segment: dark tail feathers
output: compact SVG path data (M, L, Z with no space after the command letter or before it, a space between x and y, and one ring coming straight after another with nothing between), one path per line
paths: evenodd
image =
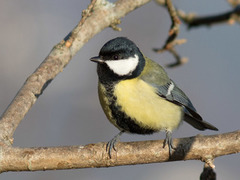
M186 113L184 117L184 121L185 121L191 125L195 128L199 130L203 130L202 131L206 129L208 129L218 131L218 129L214 126L211 124L205 121L201 120L199 120L187 114Z

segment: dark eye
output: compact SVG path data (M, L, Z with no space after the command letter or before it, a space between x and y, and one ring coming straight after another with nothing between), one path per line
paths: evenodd
M113 58L114 60L118 60L119 58L119 56L118 55L114 55Z

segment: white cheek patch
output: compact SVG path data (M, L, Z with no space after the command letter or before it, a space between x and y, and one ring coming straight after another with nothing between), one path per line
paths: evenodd
M120 76L131 74L136 68L138 64L139 60L139 58L135 53L135 56L134 57L130 57L127 59L113 60L109 60L105 61L105 62L112 71L116 74Z

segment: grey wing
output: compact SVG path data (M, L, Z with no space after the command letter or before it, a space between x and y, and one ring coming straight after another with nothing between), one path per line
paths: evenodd
M196 110L190 100L180 88L178 88L176 84L171 80L170 81L170 82L165 85L161 86L157 86L157 90L158 90L157 94L163 98L164 98L169 101L183 107L184 111L184 121L188 122L190 124L194 127L200 130L210 129L213 130L218 130L216 127L205 121L203 121L202 117L198 114Z
M195 108L190 100L180 88L178 88L176 84L171 80L170 81L170 82L163 86L158 86L157 88L158 92L157 92L159 96L160 96L171 102L181 106L185 109L184 110L185 114L187 114L194 117L199 120L202 120L202 117L197 113Z

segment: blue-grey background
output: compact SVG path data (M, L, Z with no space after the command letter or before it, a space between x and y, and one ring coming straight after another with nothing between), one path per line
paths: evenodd
M90 57L97 55L102 45L107 41L118 36L127 36L137 44L145 55L164 65L174 61L174 59L169 53L157 54L151 50L155 47L160 47L164 44L171 23L167 11L152 2L125 16L121 24L122 32L116 32L109 27L91 39L77 54L63 72L59 74L44 92L20 124L14 135L14 146L23 147L77 145L109 141L118 131L114 126L110 124L103 113L98 101L97 92L97 83L96 64L89 61ZM182 24L179 38L186 38L189 42L176 48L180 54L189 58L189 62L181 67L170 69L166 69L171 78L182 88L191 99L198 111L205 119L219 128L219 134L236 130L240 128L239 113L239 106L240 98L239 94L240 84L239 76L240 60L239 44L240 40L239 31L239 24L231 25L221 24L210 27L202 27L188 31L186 27ZM42 62L54 45L62 40L80 20L82 10L87 8L89 1L72 0L68 1L60 0L40 0L30 1L26 0L16 1L0 0L0 64L0 114L4 111L26 79L38 66ZM117 167L37 172L8 172L0 175L0 180L62 180L69 179L73 180L84 179L88 180L125 179L151 180L164 179L198 179L204 164L200 161L181 161L168 163ZM231 8L225 0L199 1L182 0L174 2L177 7L188 12L196 12L202 15L226 11ZM217 175L219 180L239 178L240 155L236 154L217 158L215 162ZM200 133L205 134L215 134L214 130L201 132L184 123L174 134L173 137L182 137L193 136ZM122 135L121 141L136 141L165 138L165 133L158 133L151 136L129 135Z

